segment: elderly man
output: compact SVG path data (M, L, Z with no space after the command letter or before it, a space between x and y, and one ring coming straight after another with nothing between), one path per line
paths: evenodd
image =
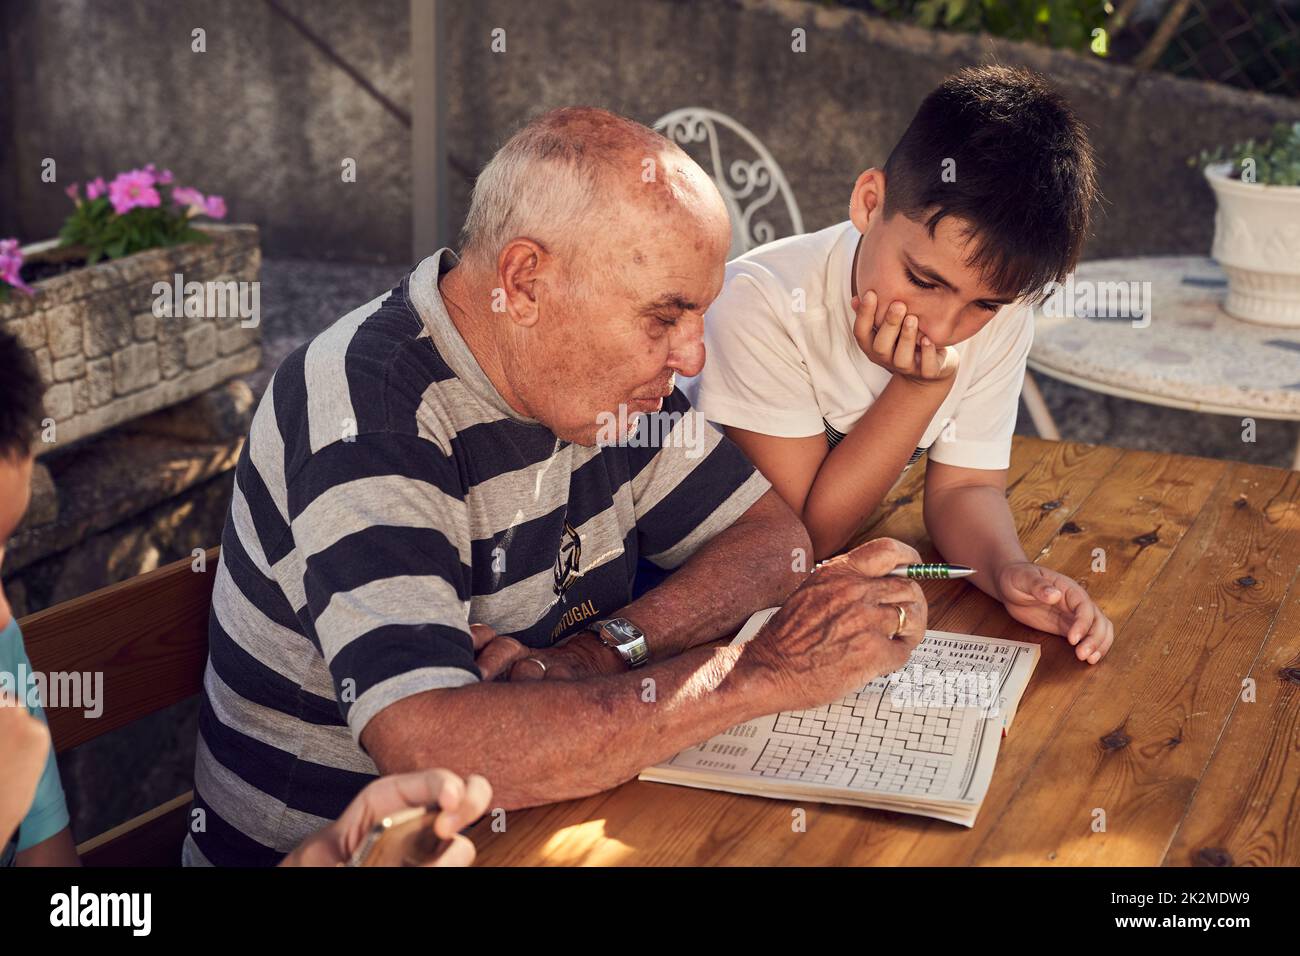
M196 771L196 814L184 857L191 864L270 864L335 816L373 775L438 766L487 777L502 809L522 807L595 793L737 722L777 710L819 705L901 665L925 630L925 603L915 583L881 575L917 554L897 542L877 540L806 575L809 538L797 519L733 444L701 419L673 383L703 367L702 314L720 290L730 233L724 204L710 180L680 149L646 128L600 109L550 111L514 135L477 180L458 259L446 248L423 262L395 289L349 314L285 360L258 409L239 467L216 580ZM742 648L699 646L735 631L756 609L784 602L785 610ZM634 601L632 580L640 556L675 574Z

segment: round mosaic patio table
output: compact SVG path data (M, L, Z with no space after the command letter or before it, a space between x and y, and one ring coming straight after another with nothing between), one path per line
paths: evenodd
M1094 391L1152 404L1232 416L1300 421L1300 328L1265 326L1233 318L1222 309L1228 281L1214 260L1203 257L1146 257L1082 262L1054 303L1035 309L1035 336L1028 362L1030 370ZM1292 467L1300 470L1300 446Z

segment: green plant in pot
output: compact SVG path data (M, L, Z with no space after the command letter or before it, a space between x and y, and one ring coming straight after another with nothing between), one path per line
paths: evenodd
M1277 125L1270 136L1258 141L1252 138L1225 148L1204 152L1190 161L1200 166L1216 197L1217 208L1212 253L1229 278L1229 292L1223 308L1230 314L1245 321L1300 329L1300 122Z

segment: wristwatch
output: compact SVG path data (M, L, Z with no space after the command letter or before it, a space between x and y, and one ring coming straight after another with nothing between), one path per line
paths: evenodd
M595 633L601 642L617 652L629 668L636 668L648 662L649 656L649 649L644 633L632 622L623 618L612 618L591 623L588 629Z

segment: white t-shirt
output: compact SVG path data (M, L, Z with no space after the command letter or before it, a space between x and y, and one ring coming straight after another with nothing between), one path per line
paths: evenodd
M728 264L723 291L707 312L705 323L706 362L700 376L680 382L695 405L711 421L777 437L803 437L825 433L832 447L849 431L890 381L891 372L871 362L854 338L851 281L852 263L859 235L851 220L813 233L781 239L749 251ZM932 460L961 467L998 470L1007 467L1033 325L1030 311L1019 302L1003 307L979 333L955 346L961 359L954 384L923 435L913 461L928 448Z

